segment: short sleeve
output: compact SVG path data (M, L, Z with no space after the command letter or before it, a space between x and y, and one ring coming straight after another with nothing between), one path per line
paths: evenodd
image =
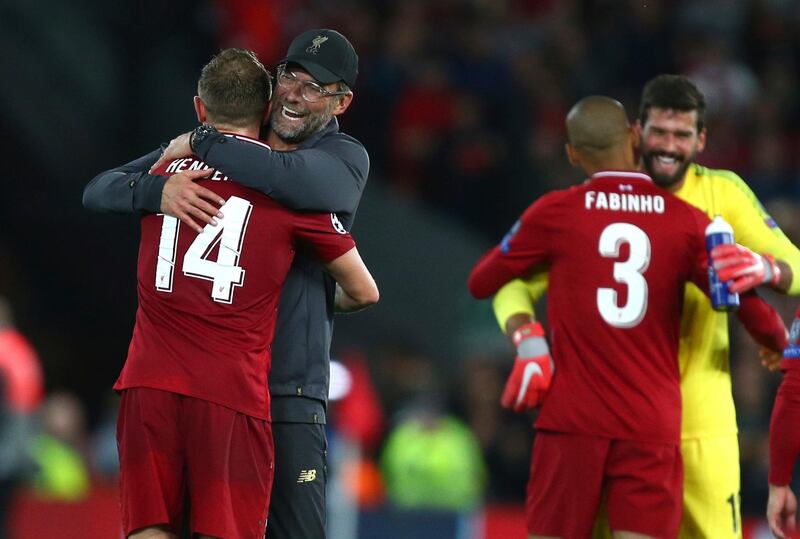
M335 213L296 213L295 218L295 239L300 243L308 247L324 262L331 261L351 250L355 245L354 240L341 223Z

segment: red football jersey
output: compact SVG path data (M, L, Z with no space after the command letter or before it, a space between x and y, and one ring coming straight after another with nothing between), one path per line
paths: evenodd
M791 482L796 461L800 455L800 431L797 427L800 422L800 369L791 368L785 370L783 379L778 389L771 416L769 439L769 483L776 485L786 485Z
M536 424L541 429L633 440L678 443L681 407L677 356L684 285L689 280L708 290L704 229L709 221L706 215L654 185L648 175L632 172L599 172L583 185L543 196L527 210L503 242L480 261L470 277L470 290L478 297L490 295L513 277L528 275L536 264L549 265L548 314L552 350L557 368L551 389L545 400Z
M148 215L142 218L138 270L139 308L126 362L114 388L150 387L208 400L257 418L270 419L267 378L270 366L270 345L274 331L279 295L299 241L308 246L324 262L332 260L352 249L355 243L333 214L295 213L281 206L263 194L243 187L217 173L212 179L199 182L227 201L221 210L224 216L217 226L206 226L200 235L170 216ZM183 169L204 167L201 161L191 158L176 160L158 173L168 175Z
M783 358L781 362L781 368L784 372L784 376L777 393L771 416L769 440L770 451L769 468L769 483L776 485L788 485L791 481L795 463L800 453L800 431L797 427L800 422L800 308L798 308L790 332L788 345L783 352Z

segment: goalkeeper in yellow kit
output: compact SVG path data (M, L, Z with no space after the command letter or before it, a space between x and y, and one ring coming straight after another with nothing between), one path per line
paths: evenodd
M781 292L800 294L800 280L792 277L800 272L800 252L780 230L742 179L730 171L709 169L692 162L705 146L706 133L704 125L705 99L690 79L677 75L659 75L644 86L639 114L641 165L657 184L711 216L720 215L733 227L737 246L725 253L719 273L733 277L738 288L747 289L766 283ZM713 311L707 297L691 283L686 287L681 326L679 354L682 400L682 434L681 449L684 467L684 506L680 538L741 538L739 452L736 417L731 388L727 314ZM520 326L532 320L534 303L546 292L547 274L537 274L524 281L511 281L494 298L494 310L502 329L510 335ZM517 409L533 406L541 390L527 396L514 388L518 402L510 404ZM596 537L611 537L608 531L595 532ZM556 377L559 360L555 357Z

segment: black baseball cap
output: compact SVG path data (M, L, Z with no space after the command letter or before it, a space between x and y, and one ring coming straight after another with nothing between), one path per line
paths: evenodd
M331 29L316 29L304 32L298 36L291 42L286 56L280 63L295 63L302 67L321 84L326 84L343 81L350 87L354 86L358 72L358 57L351 43L340 33Z

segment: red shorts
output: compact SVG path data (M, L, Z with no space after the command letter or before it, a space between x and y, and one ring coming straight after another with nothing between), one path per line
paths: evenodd
M146 388L134 388L123 391L117 426L121 474L120 479L122 523L126 536L141 528L165 524L178 536L182 530L184 501L187 495L191 511L190 526L192 532L218 537L263 539L274 472L274 454L271 424L267 421L251 417L214 403L169 392Z
M660 538L673 538L677 536L681 517L683 472L679 444L647 443L554 432L538 431L534 445L530 477L527 489L526 511L529 533L534 535L557 536L567 539L590 537L601 499L605 497L610 527L615 531L629 531Z

